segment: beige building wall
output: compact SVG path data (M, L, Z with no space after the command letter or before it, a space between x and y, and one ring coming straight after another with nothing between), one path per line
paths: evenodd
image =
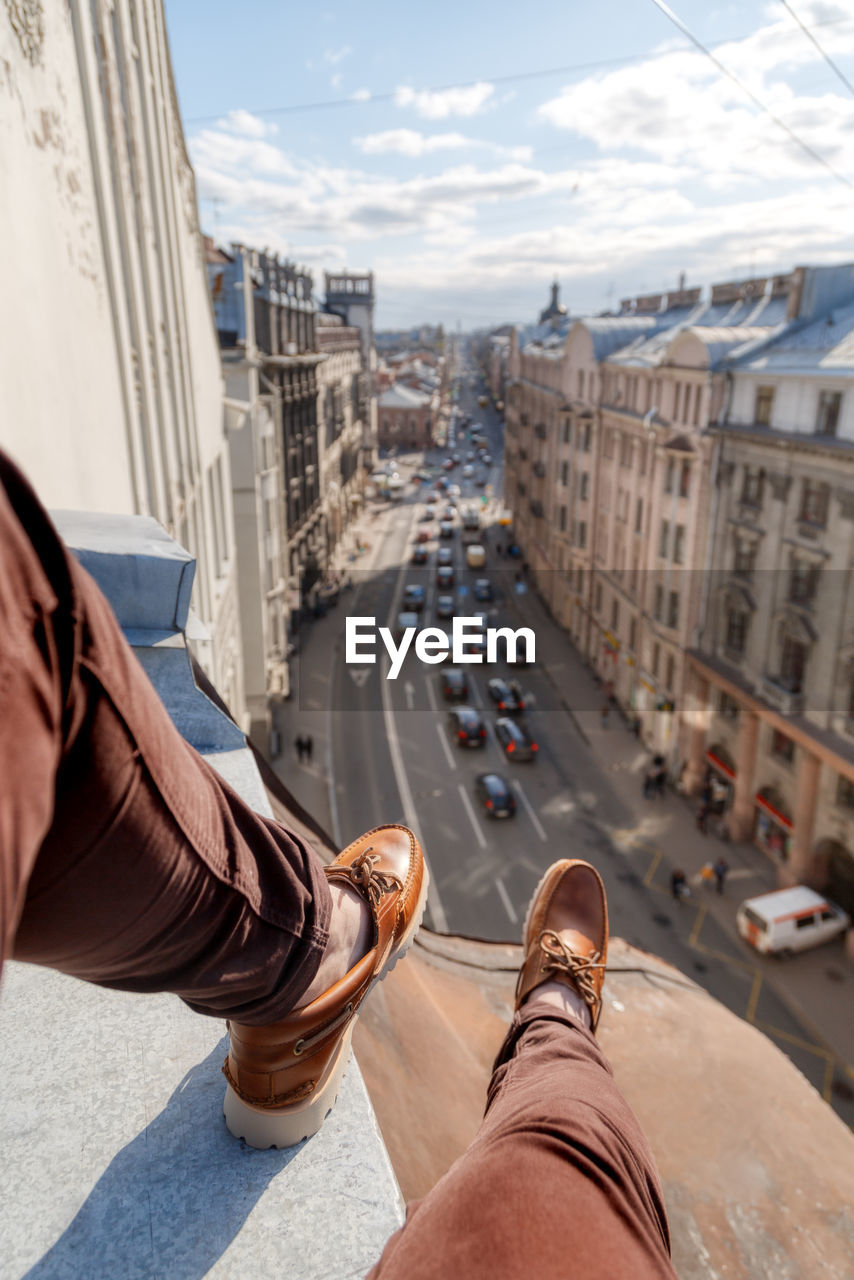
M243 708L239 631L236 617L229 463L225 442L219 360L204 272L193 173L187 158L172 77L162 4L143 0L132 9L75 0L44 12L39 31L16 32L7 13L0 16L0 55L7 107L0 116L3 175L0 198L0 234L6 247L4 284L10 299L0 336L0 441L22 465L49 506L154 515L197 559L193 647L237 716Z

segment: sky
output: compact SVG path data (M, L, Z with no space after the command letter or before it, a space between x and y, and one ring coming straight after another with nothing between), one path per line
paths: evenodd
M713 0L615 0L540 0L533 5L492 0L442 0L409 8L386 0L309 5L275 0L206 0L202 22L196 0L165 0L170 45L187 142L195 168L203 229L218 241L272 250L311 268L321 297L324 270L374 270L377 329L436 323L463 329L535 320L556 278L571 314L588 314L618 306L621 298L675 287L684 271L688 287L854 258L854 0L749 0L716 6Z

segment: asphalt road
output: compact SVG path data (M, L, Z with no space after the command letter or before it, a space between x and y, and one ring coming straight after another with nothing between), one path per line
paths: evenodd
M649 851L626 844L616 833L633 822L615 781L602 771L548 674L538 665L513 671L503 663L468 667L471 702L487 720L487 740L482 748L459 747L450 735L440 689L441 666L425 667L415 656L407 657L397 681L385 680L389 659L357 666L344 663L344 614L336 609L329 622L340 629L329 684L336 826L344 841L382 821L406 821L421 838L433 880L427 921L439 930L496 940L519 940L528 901L544 870L559 856L582 856L596 865L606 883L612 932L672 963L735 1012L763 1027L846 1120L854 1124L854 1101L831 1088L836 1068L768 982L757 984L756 971L740 946L709 916L698 928L698 913L669 898L666 867L650 861ZM390 513L372 571L354 574L345 612L394 628L405 584L422 583L427 597L419 625L451 626L436 619L435 551L443 544L453 548L458 613L487 608L489 626L523 625L528 597L515 591L519 564L497 556L494 544L507 536L496 524L486 531L487 568L473 572L466 567L459 522L449 543L432 536L426 568L409 563L425 502L411 483L402 502ZM494 674L519 678L527 703L525 719L539 747L535 763L509 763L497 743L486 680ZM513 784L518 808L513 819L490 820L473 795L475 776L486 771L499 772ZM477 408L475 388L464 388L460 406L485 427L493 460L488 479L495 497L490 518L497 516L502 488L502 430L494 410ZM490 576L497 594L493 605L476 605L471 596L475 577ZM482 489L462 480L460 466L448 478L462 486L460 506L479 501ZM453 450L465 456L469 442L450 438L447 448L423 459L434 466Z

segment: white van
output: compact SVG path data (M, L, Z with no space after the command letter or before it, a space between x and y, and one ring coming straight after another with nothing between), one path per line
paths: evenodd
M482 568L485 564L486 560L486 555L485 550L482 545L476 544L471 544L466 549L466 559L468 567L474 569Z
M739 934L760 953L785 956L826 942L844 932L851 923L847 913L820 894L805 886L796 886L747 899L738 909L736 918Z

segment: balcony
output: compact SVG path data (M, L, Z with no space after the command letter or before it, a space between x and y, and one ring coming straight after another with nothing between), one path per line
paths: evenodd
M528 450L523 447L520 447L519 452L519 459L522 461L527 461L529 456Z
M540 478L544 478L546 474L546 464L542 461L539 460L533 463L533 471L536 476Z
M804 699L801 690L793 691L787 688L777 680L766 675L760 680L758 692L765 701L781 714L787 717L797 716L802 712Z
M543 503L538 499L532 499L529 503L529 508L532 515L537 519L543 519L545 514Z
M537 437L543 440L547 439L547 428L546 424L542 422L538 422L535 426L534 430Z

